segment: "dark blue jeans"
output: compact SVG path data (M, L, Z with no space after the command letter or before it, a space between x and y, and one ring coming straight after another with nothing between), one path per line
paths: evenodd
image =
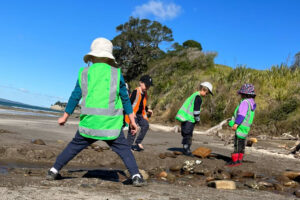
M144 117L140 114L137 114L135 120L136 124L138 124L139 125L141 129L135 142L137 144L143 143L142 142L149 128L149 124L147 120L143 118ZM131 129L129 127L127 138L128 143L130 147L133 145L135 139L137 134L136 135L132 135L131 133Z
M78 131L77 131L75 136L72 140L57 158L55 163L54 166L55 169L60 170L64 166L80 152L88 146L97 141L99 140L97 140L86 138L80 135ZM135 160L134 155L133 155L125 137L123 132L122 130L118 138L114 140L109 140L105 141L111 148L111 149L115 152L120 156L131 175L133 175L139 173L138 167Z

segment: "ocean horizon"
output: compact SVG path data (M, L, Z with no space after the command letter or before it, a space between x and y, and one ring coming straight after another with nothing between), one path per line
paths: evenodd
M45 116L58 117L55 115L47 114L50 113L62 113L62 111L54 110L49 108L38 106L31 105L13 101L1 98L0 99L0 107L1 107L5 109L0 109L0 114L4 114L23 115L28 115L41 116ZM22 109L22 111L12 110L13 109ZM46 113L38 113L38 111L39 111L48 112ZM4 108L9 108L9 110L8 110Z

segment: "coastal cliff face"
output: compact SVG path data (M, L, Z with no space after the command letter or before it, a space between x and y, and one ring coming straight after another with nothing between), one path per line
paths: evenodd
M67 104L68 103L56 102L55 104L50 107L50 109L61 111L64 111ZM77 106L75 110L74 111L75 114L80 114L80 106Z
M51 109L60 111L64 111L65 107L58 105L53 105L49 108Z

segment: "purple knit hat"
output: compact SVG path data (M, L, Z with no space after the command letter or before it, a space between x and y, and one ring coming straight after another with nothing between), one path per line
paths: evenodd
M244 84L238 92L238 94L243 94L256 95L255 92L254 85L250 84Z

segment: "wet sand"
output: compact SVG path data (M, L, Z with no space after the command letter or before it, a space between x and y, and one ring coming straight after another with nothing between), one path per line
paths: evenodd
M54 162L57 156L74 136L77 129L78 118L71 118L65 126L59 126L56 122L58 118L39 116L22 116L4 114L0 116L0 193L3 199L144 199L164 199L168 200L185 199L296 199L292 192L300 187L286 188L284 192L248 189L240 186L237 190L219 190L207 187L204 176L182 176L173 183L153 177L148 180L148 187L136 188L126 184L125 167L117 155L110 150L106 149L107 145L102 141L96 143L102 148L97 150L91 148L85 149L78 155L62 170L63 180L55 181L49 181L45 180L47 170ZM250 171L266 177L275 177L287 170L300 170L300 161L292 157L276 153L283 151L276 145L287 141L265 141L257 144L255 148L246 148L246 162L241 166L226 171ZM159 153L170 152L181 149L181 137L179 133L173 133L149 131L144 141L145 152L134 152L139 168L145 170L149 173L155 169L164 169L168 170L170 166L182 164L185 160L194 160L200 158L192 158L181 155L174 158L168 157L164 159L159 158ZM216 137L204 135L194 135L192 150L201 146L211 148L213 153L220 156L216 158L202 159L202 166L210 170L223 169L233 148L232 145L224 146L223 141ZM38 145L30 142L36 139L42 139L47 145Z

